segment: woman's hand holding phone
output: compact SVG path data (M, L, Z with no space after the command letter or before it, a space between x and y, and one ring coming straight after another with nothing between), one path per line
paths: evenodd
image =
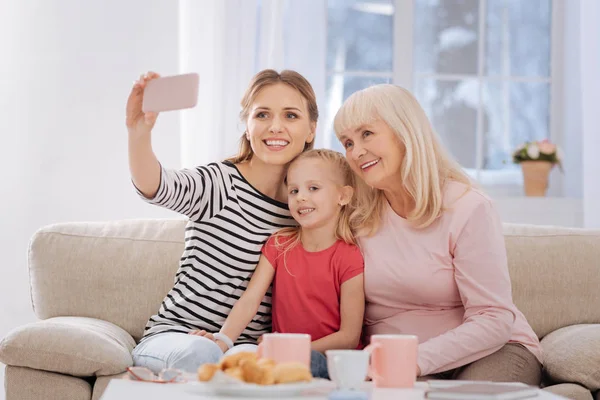
M132 180L140 192L148 198L154 198L160 184L160 165L152 149L150 134L158 117L158 113L163 111L178 110L195 107L198 97L198 74L190 73L161 78L159 74L152 72L148 72L135 81L127 102L126 111L126 124L129 134L129 163Z
M185 109L194 107L197 103L198 93L199 77L197 73L189 73L163 77L154 72L149 72L141 76L139 80L135 82L127 104L127 126L129 130L142 135L149 133L153 127L159 112Z
M158 114L157 112L143 112L142 108L145 89L149 81L160 78L160 75L154 72L149 72L141 75L139 79L135 81L127 102L126 111L126 125L130 135L141 137L149 135L156 121Z
M126 124L128 131L128 144L129 164L131 177L135 185L142 194L149 199L155 196L160 184L160 165L152 149L151 138L150 134L154 126L158 113L143 112L143 99L147 83L160 77L157 73L152 72L148 72L135 81L128 99L126 107Z

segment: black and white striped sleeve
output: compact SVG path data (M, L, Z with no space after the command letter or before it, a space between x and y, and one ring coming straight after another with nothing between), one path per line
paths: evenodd
M158 205L187 216L193 221L200 221L209 219L220 211L225 205L230 187L230 177L220 168L218 164L214 163L206 166L197 167L193 169L185 169L177 170L167 169L161 166L161 175L159 188L154 198L147 198L136 188L138 195L148 203Z

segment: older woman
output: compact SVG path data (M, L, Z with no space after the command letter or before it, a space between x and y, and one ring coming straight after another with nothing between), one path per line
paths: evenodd
M417 101L406 89L392 85L377 85L355 93L345 103L335 117L335 130L346 151L347 158L360 181L371 187L365 193L359 215L354 215L364 235L360 240L365 260L365 285L367 304L365 319L365 332L367 339L374 334L413 334L419 337L418 375L439 378L506 381L519 381L534 385L540 385L542 356L538 339L523 315L513 303L505 247L500 220L490 199L473 185L468 177L444 149Z

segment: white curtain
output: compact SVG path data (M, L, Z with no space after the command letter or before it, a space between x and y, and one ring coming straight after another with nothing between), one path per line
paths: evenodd
M326 7L325 0L306 0L301 2L285 0L180 0L179 6L180 10L180 72L198 72L200 76L199 102L196 108L182 112L181 154L183 167L191 167L222 159L237 152L239 139L246 126L239 120L240 100L253 75L262 69L271 68L278 70L293 69L303 74L312 84L319 100L323 100L325 95L325 39Z
M597 175L600 170L600 158L598 154L600 147L600 115L599 111L600 97L600 0L581 0L581 7L580 11L581 21L580 25L581 73L583 157L583 190L584 226L590 228L600 228L600 180Z

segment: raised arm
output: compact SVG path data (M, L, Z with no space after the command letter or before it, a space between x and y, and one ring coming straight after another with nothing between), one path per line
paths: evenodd
M142 108L144 90L148 81L159 78L158 73L150 72L141 76L139 80L135 81L127 102L126 111L126 124L128 131L128 149L130 173L134 184L141 194L147 198L154 198L158 190L161 177L161 167L153 151L151 141L151 133L158 115L157 113L143 113Z
M508 269L504 239L500 219L489 200L485 199L473 209L464 226L458 235L454 248L455 279L465 310L463 322L460 326L420 344L418 362L421 375L428 375L465 365L497 351L510 340L515 319L515 307L512 300L511 285Z
M256 314L263 298L272 282L275 273L275 269L264 255L262 255L250 281L246 290L236 303L227 318L220 332L230 338L232 342L235 342ZM227 349L227 345L217 339L217 343L225 352Z
M129 164L132 181L138 193L142 198L150 203L164 207L187 216L194 221L212 217L216 213L224 206L225 200L228 196L228 183L222 170L215 164L193 169L171 170L162 167L154 154L151 143L151 132L157 119L158 113L143 113L142 108L144 90L148 82L161 76L153 72L149 72L136 81L129 96L126 109L126 124L128 131Z
M363 323L365 305L363 273L361 273L344 282L341 287L340 302L341 325L339 331L312 342L311 349L321 352L333 349L355 349L358 347L361 335Z

